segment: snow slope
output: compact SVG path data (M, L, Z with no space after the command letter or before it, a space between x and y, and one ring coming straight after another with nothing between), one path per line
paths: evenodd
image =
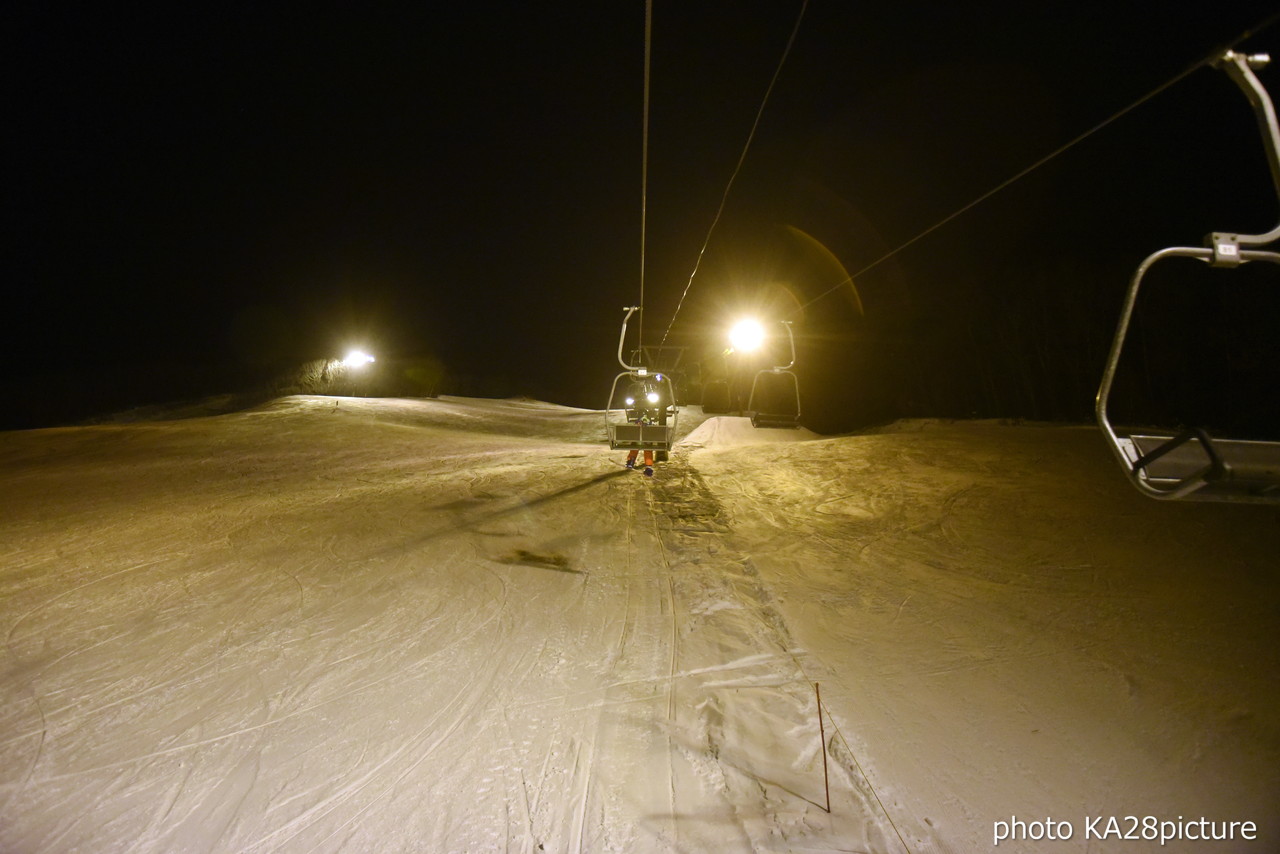
M1072 841L1004 843L1000 850L1160 851L1144 841L1084 840L1086 818L1129 815L1257 822L1258 840L1166 845L1177 852L1278 850L1277 582L1280 518L1273 508L1151 503L1124 483L1098 436L1088 429L912 422L867 435L826 438L685 411L682 443L652 482L622 468L602 440L602 414L531 401L292 398L250 412L189 420L0 433L0 628L7 644L0 679L0 852L780 851L959 852L992 850L995 821L1052 817L1074 823ZM827 814L815 682L821 684L832 811Z

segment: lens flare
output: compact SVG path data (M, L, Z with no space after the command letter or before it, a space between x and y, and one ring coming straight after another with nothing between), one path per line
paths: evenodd
M730 330L729 337L730 342L736 350L748 352L758 349L764 341L765 335L764 329L759 322L753 319L745 319L740 321Z
M361 350L351 350L343 361L343 365L349 368L359 368L376 360L373 356Z

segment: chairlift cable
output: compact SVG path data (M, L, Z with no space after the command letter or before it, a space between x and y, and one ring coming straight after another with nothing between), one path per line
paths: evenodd
M1181 81L1202 67L1210 65L1222 54L1223 49L1219 48L1200 59L1162 84L1019 172L919 233L869 264L816 296L796 309L793 314L797 313L855 280L933 232L970 210L1133 110ZM1255 27L1245 31L1230 43L1233 46L1261 32L1280 20L1280 13L1274 13Z
M781 57L764 95L741 153L726 185L719 205L703 244L696 257L693 270L660 343L660 348L664 345L691 287L713 233L722 215L732 187L742 167L767 103L795 41L809 1L803 0L800 11Z
M651 43L653 0L647 0L645 15L644 63L643 82L642 159L640 246L639 295L640 316L638 322L638 345L643 353L643 329L645 294L645 272L646 238L648 152L650 92Z

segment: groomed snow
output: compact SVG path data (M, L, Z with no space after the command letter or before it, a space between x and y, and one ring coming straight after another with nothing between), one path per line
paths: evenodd
M0 851L7 852L752 852L989 852L996 821L1071 821L1072 840L1004 843L1009 851L1274 851L1280 849L1279 514L1274 508L1157 503L1139 496L1120 475L1093 429L913 421L866 434L824 439L800 430L754 430L745 419L682 414L682 442L652 482L626 469L602 441L602 414L532 401L289 398L251 412L182 420L0 433L0 624L7 650L0 682ZM1257 840L1169 844L1084 838L1087 819L1131 816L1256 822ZM832 811L827 814L815 683L821 686Z

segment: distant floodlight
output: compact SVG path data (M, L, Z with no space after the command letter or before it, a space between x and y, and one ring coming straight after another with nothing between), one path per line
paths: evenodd
M656 404L659 400L659 393L651 391L645 396L648 402Z
M731 329L729 334L730 342L735 349L748 352L758 349L764 341L765 333L760 323L753 319L746 319L739 322Z
M635 401L636 400L632 397L629 396L625 398L625 404L629 407L634 405Z
M360 350L351 350L343 361L343 365L349 368L359 368L376 360L373 356Z

